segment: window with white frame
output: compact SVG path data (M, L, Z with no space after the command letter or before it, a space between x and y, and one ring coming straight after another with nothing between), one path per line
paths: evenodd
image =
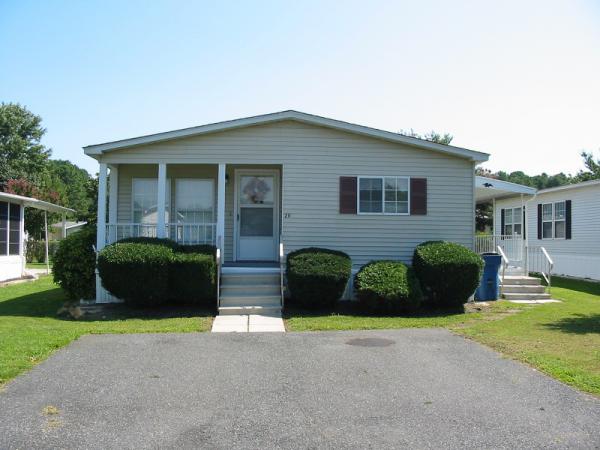
M13 255L19 255L21 236L21 205L5 202L0 202L0 256Z
M132 182L133 212L133 222L137 224L158 224L157 204L158 192L158 180L149 178L134 178ZM169 222L170 194L170 180L167 179L166 187L165 210L165 222Z
M542 239L551 239L553 238L562 239L566 238L566 204L564 200L560 202L542 204Z
M359 186L358 209L358 214L409 214L409 177L359 177Z
M509 236L516 235L522 235L522 222L523 216L521 206L516 208L508 208L504 209L504 229L502 233Z
M213 180L199 179L177 179L175 186L176 191L175 196L175 221L178 223L188 223L192 224L205 223L212 223L214 218L214 187Z

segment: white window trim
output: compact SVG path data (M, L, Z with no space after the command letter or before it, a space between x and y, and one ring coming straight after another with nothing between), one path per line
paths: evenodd
M357 177L357 196L356 205L357 215L371 215L380 216L384 215L391 216L410 216L411 206L410 202L411 198L411 176L385 175L362 175ZM385 178L407 179L408 183L408 212L404 213L385 213ZM361 179L382 179L382 212L360 212L360 183Z
M566 200L562 200L558 201L545 203L542 203L542 215L541 219L542 223L542 232L541 236L542 240L566 240ZM555 219L555 205L559 203L565 203L565 217L562 219ZM548 222L552 222L552 237L546 239L543 234L543 224ZM561 237L556 237L556 222L565 222L565 236ZM543 220L543 211L544 205L552 205L552 220Z

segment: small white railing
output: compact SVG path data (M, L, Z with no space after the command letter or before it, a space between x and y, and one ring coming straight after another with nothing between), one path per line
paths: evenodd
M506 255L503 250L500 246L497 246L497 252L501 255L502 261L502 271L501 275L500 292L500 298L504 297L503 296L504 290L503 292L504 285L506 268L507 268L509 261Z
M222 262L221 253L221 249L219 245L216 249L216 256L217 274L216 289L217 289L216 293L217 299L217 312L220 305L220 290L221 272Z
M181 244L215 244L216 223L170 223L166 225L166 233L168 237ZM115 223L106 225L106 245L110 244L122 239L134 237L157 237L157 225L154 223Z
M535 272L540 273L545 280L549 291L551 288L551 277L554 263L547 251L543 246L528 246L527 251L527 263L529 272Z
M279 252L280 274L280 293L281 297L280 304L283 310L284 304L284 269L285 265L284 252L284 247L282 242L280 241L279 248Z
M523 237L520 235L477 235L475 238L475 251L480 254L494 252L496 252L499 246L510 261L522 261L523 257Z

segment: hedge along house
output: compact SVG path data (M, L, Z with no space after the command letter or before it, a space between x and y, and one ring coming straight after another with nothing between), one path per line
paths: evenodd
M43 210L45 218L45 246L47 269L49 273L48 248L48 235L47 212L61 214L65 223L67 214L74 213L74 210L33 198L0 192L0 281L4 281L22 278L27 275L25 267L25 228L24 209L28 207Z
M288 252L311 245L340 250L350 254L355 270L372 259L391 259L410 262L415 246L424 241L436 239L450 240L474 248L474 165L489 159L487 154L294 111L285 111L84 147L84 152L99 161L99 199L108 198L108 214L103 200L98 205L98 249L121 238L132 236L169 237L181 243L211 243L217 246L222 256L223 274L271 273L277 286L283 282L281 263ZM98 289L98 301L112 300L102 289ZM227 282L224 278L222 296L227 297ZM280 295L273 286L268 295ZM241 301L231 306L247 304Z
M557 274L600 280L600 179L586 182L539 190L523 186L519 188L531 190L523 193L512 192L497 196L494 201L493 226L497 244L499 236L503 247L510 242L514 243L523 242L522 251L513 253L514 265L522 267L525 272L533 271L542 272L547 269L547 255L552 263L552 271ZM497 186L505 183L498 180L484 179L480 181ZM490 237L477 237L482 243ZM518 250L519 245L513 245L514 249Z

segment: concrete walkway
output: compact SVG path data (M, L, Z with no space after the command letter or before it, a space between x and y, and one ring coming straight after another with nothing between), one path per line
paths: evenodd
M212 332L285 332L284 324L280 314L264 315L253 314L249 315L218 315L213 322Z

